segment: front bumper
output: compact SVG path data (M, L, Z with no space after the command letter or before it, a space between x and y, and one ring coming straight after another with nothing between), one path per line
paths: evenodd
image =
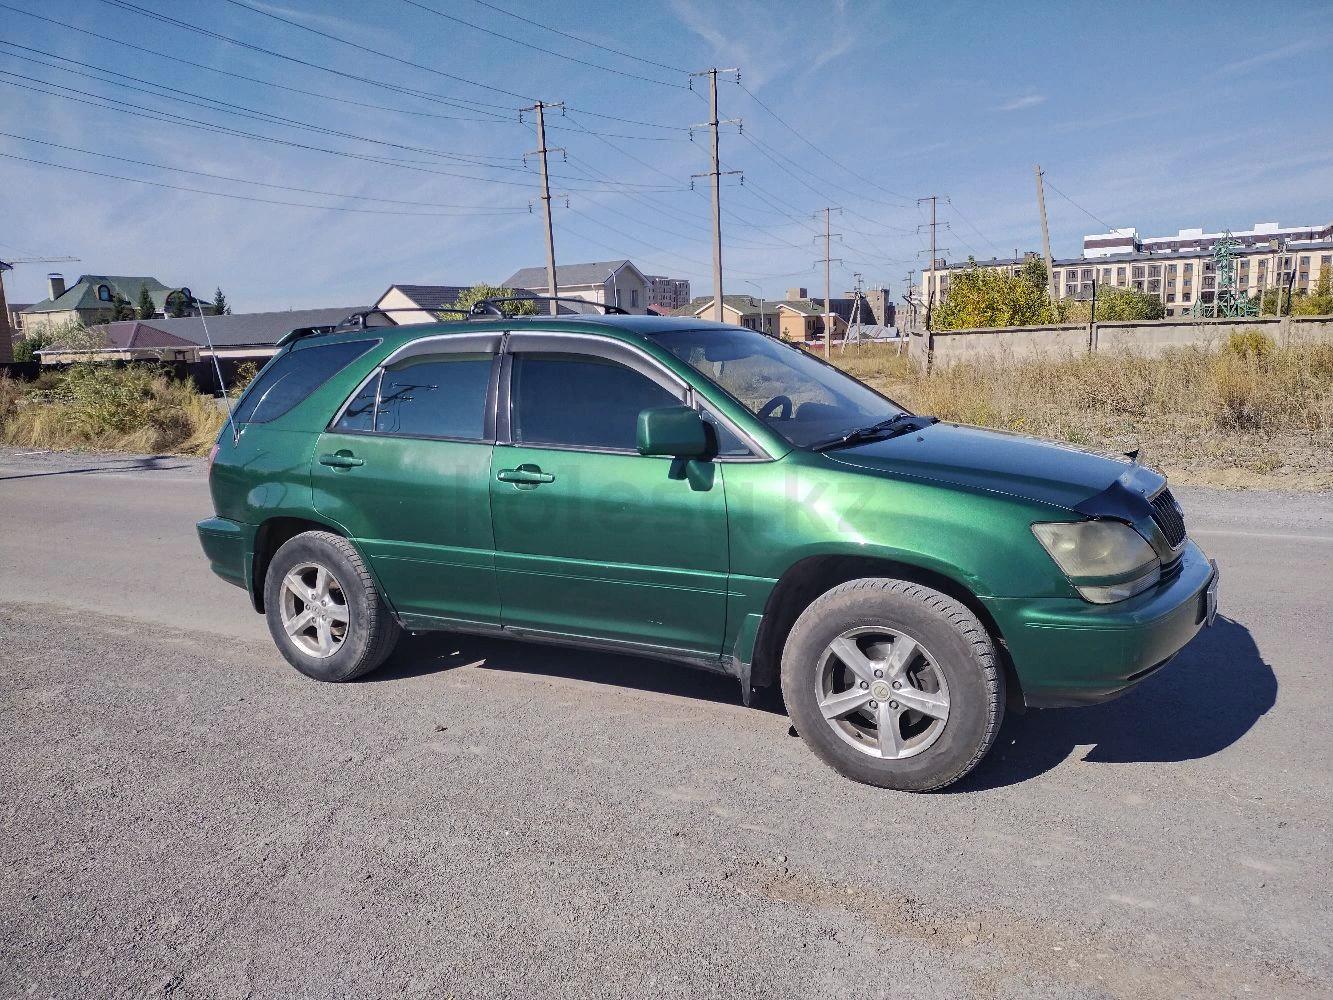
M1161 583L1136 597L1111 605L1093 605L1078 599L993 599L986 602L1002 633L1022 687L1025 703L1032 707L1059 707L1092 704L1117 696L1161 668L1207 624L1216 610L1218 569L1192 541L1187 543L1180 559Z

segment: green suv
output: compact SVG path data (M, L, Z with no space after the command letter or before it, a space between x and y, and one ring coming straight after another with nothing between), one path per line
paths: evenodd
M853 780L904 790L938 790L968 773L988 751L1008 706L1072 706L1106 700L1144 679L1171 659L1216 613L1217 569L1191 540L1163 476L1133 461L914 415L808 352L744 328L687 319L616 315L507 318L496 316L433 325L373 326L384 317L362 313L348 329L294 333L242 396L209 461L215 516L198 523L199 538L215 573L246 589L288 662L319 681L351 681L382 664L403 631L443 630L561 643L669 660L735 676L746 705L757 691L779 687L800 735L820 758Z

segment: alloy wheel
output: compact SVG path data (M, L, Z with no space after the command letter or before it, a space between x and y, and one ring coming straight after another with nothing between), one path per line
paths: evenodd
M348 633L350 614L344 590L328 568L318 563L311 562L297 565L284 577L281 595L281 616L283 628L300 650L310 656L324 658L332 655L340 649Z
M883 759L905 759L925 751L941 736L949 716L949 692L944 674L928 651L909 636L888 627L861 626L843 631L824 649L816 675L816 699L825 721L844 742L871 756Z

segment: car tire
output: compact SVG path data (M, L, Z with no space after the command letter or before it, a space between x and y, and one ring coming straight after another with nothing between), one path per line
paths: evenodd
M265 578L265 611L270 633L283 655L299 672L326 683L351 681L376 669L390 655L402 631L372 579L358 551L347 539L327 531L308 531L293 537L281 546L270 561Z
M847 778L880 787L917 792L936 791L957 781L973 769L993 744L1002 721L1005 701L1004 678L991 637L976 616L961 603L937 591L909 581L869 577L845 582L817 598L797 619L784 646L781 668L782 693L799 734L818 757Z

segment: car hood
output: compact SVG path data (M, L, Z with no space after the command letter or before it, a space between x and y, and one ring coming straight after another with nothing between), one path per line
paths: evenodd
M1125 458L1110 456L1013 433L939 422L907 434L825 452L824 456L838 463L877 473L925 479L961 487L997 492L1071 509L1110 488L1118 480L1143 479L1147 487L1165 482L1158 474Z

